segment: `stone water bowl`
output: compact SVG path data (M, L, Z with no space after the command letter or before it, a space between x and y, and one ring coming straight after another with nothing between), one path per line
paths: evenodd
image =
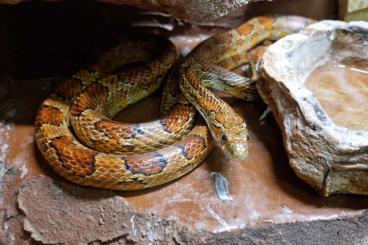
M325 197L333 193L348 193L368 195L368 22L360 22L322 21L311 25L300 33L287 36L270 46L265 53L261 62L265 81L257 85L262 97L271 110L281 130L290 165L298 176L317 190Z

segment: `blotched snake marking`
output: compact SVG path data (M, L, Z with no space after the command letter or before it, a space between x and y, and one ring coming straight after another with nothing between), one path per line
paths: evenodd
M201 163L211 151L212 141L207 126L194 125L195 107L205 119L213 137L224 151L236 158L243 159L247 156L248 133L244 120L234 112L232 108L205 87L210 87L221 90L242 99L253 100L257 95L251 79L244 78L228 70L248 62L247 51L266 40L274 40L302 29L312 21L301 17L280 16L278 17L257 17L236 28L213 37L199 44L175 69L166 82L161 106L163 115L160 119L151 122L136 124L127 124L110 120L117 112L154 92L176 61L176 49L172 43L162 37L152 36L144 41L126 41L100 56L96 63L78 72L70 79L64 82L42 103L36 118L36 129L35 138L40 151L55 171L68 180L82 185L117 190L137 190L156 186L173 180L189 172ZM142 65L126 68L116 72L125 62L147 61ZM154 50L164 50L158 54Z

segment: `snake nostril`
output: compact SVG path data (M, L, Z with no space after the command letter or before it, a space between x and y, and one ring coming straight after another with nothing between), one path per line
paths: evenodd
M221 140L227 142L228 139L226 135L224 133L221 138Z

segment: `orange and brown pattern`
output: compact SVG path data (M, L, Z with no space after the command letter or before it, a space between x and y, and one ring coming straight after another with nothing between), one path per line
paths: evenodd
M173 106L172 110L169 111L160 121L160 122L162 126L165 131L171 134L179 134L182 130L183 132L183 124L185 124L192 121L193 119L191 115L195 113L194 112L193 107L187 104L183 104L179 103Z
M90 110L95 110L99 108L106 103L109 95L109 91L108 87L96 82L89 85L76 99L71 108L70 112L71 116L75 116L76 117L80 116L83 112L89 109Z
M162 105L164 116L155 121L137 124L125 124L110 120L118 111L154 92L175 63L177 57L175 46L167 39L155 36L142 41L125 41L121 46L115 47L100 56L97 62L74 75L72 79L65 81L41 106L36 118L36 129L35 138L40 151L57 173L69 180L82 185L119 190L134 190L148 188L167 183L187 173L200 164L212 149L212 143L208 127L193 124L196 110L186 101L190 101L205 119L215 139L224 151L239 159L246 157L248 136L244 120L234 112L232 108L206 88L206 80L213 78L219 83L216 88L224 87L241 91L232 94L247 97L254 98L254 87L249 80L237 77L230 72L226 73L224 69L232 69L249 60L248 51L265 40L274 40L292 32L302 29L312 21L300 17L280 16L278 17L261 17L255 18L236 28L215 36L198 45L170 75L164 90ZM138 67L122 69L118 68L130 61L142 61L146 62ZM163 51L158 54L155 50Z
M41 105L39 109L39 111L37 115L36 120L35 126L38 127L39 127L45 124L53 125L57 126L62 124L66 118L65 119L65 115L59 108L47 105Z
M91 150L78 147L73 141L70 137L65 136L61 136L51 140L51 145L56 151L58 158L58 160L62 163L63 167L67 169L72 171L76 176L81 177L85 177L94 173L95 169L95 157L98 153Z
M198 152L204 151L207 147L206 143L206 139L198 135L191 135L191 136L186 138L186 139L181 141L174 145L176 145L181 150L184 157L188 160L190 160L194 158L198 155Z
M148 176L159 173L164 169L167 164L167 158L163 155L158 152L153 152L148 154L147 154L131 159L124 160L126 169L132 173L133 174L142 174Z
M236 114L224 101L217 97L204 86L203 82L205 73L198 71L198 67L211 66L219 66L226 69L231 69L235 68L241 64L249 62L247 52L258 45L267 40L276 40L290 33L298 31L314 21L306 18L294 16L262 16L254 18L232 30L217 35L201 43L192 51L184 62L181 69L180 88L187 99L193 104L203 117L211 130L213 136L223 151L229 155L239 159L243 159L247 156L248 150L247 144L248 138L247 127L243 119ZM252 82L248 81L243 83L244 87L242 91L251 90L250 97L254 97L254 91ZM206 72L220 72L222 69L211 69Z

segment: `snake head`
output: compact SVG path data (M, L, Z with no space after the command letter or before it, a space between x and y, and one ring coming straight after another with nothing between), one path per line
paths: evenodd
M228 157L233 158L239 160L245 160L248 155L248 142L247 137L243 138L231 137L231 138L223 134L220 141L220 146L223 151Z

